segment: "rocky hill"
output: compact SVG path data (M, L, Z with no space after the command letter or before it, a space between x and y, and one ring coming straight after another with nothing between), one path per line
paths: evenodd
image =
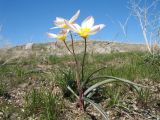
M64 46L63 42L59 41L55 42L52 42L44 44L37 44L29 43L25 45L19 46L14 47L9 49L5 48L1 49L0 52L0 57L5 56L15 57L22 56L27 56L31 54L41 55L43 53L54 55L65 55L70 54L69 52ZM99 54L105 54L117 52L122 52L139 51L146 51L146 49L145 45L141 44L136 44L120 43L104 41L88 41L87 44L87 51L88 53ZM76 53L82 53L84 49L84 42L82 41L77 41L73 44L75 45L75 49ZM69 42L67 42L68 46L71 47L71 43Z

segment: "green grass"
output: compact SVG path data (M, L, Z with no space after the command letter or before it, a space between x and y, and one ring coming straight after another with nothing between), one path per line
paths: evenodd
M73 60L71 56L42 55L37 57L33 55L28 58L29 59L23 58L17 60L13 60L12 62L0 67L0 97L4 95L4 93L8 92L14 88L18 87L20 84L27 83L33 84L33 90L26 91L25 104L24 109L25 107L25 115L21 115L25 118L32 116L33 118L38 116L42 120L53 120L60 119L61 116L64 108L63 103L64 101L58 97L53 95L51 91L52 86L56 84L60 87L63 93L64 99L68 98L71 102L75 100L74 96L66 89L66 86L69 85L76 91L75 80L75 72ZM148 54L141 52L126 52L122 53L102 54L87 54L87 59L85 69L85 79L91 73L97 69L106 66L108 67L93 76L113 76L127 79L136 82L143 84L146 79L150 82L160 83L160 68L159 64L155 64L157 60L152 63L153 59L151 59L151 62L146 61L146 55ZM124 85L120 83L106 85L102 87L102 91L100 93L103 99L98 102L104 101L107 107L111 108L117 105L122 105L123 101L127 98L131 98L136 97L137 101L143 105L147 106L148 102L154 101L152 97L150 89L142 89L138 94L137 92L130 94L129 91L133 92L134 90L129 87ZM3 103L3 111L8 111L6 115L7 117L9 113L14 112L14 108L19 109L10 105L4 102ZM41 71L38 70L38 65L51 65L52 69ZM88 87L93 84L102 80L97 80L93 81L90 81L87 86ZM40 84L41 89L36 89L37 84ZM13 109L4 109L5 105ZM82 59L82 55L78 55L78 59ZM22 114L19 110L16 111ZM42 88L47 88L47 90Z
M3 96L5 94L6 90L6 85L0 81L0 96Z
M23 118L23 114L25 113L22 112L20 107L15 107L14 105L10 104L5 101L4 100L3 104L0 104L0 111L2 114L0 116L0 120L10 120L17 119L15 120L19 119L22 119ZM11 115L15 114L15 116L14 117Z
M87 70L85 71L95 70L96 64L100 63L98 67L101 66L107 66L107 68L103 71L99 72L98 76L99 75L106 75L119 77L131 80L139 80L144 79L159 80L160 76L160 66L154 66L150 64L145 63L145 53L135 52L129 52L127 53L116 53L105 55L94 55L93 57L94 61L87 66L86 68L91 70ZM158 74L156 73L159 72Z
M63 69L56 71L55 78L56 85L57 83L61 89L62 89L64 97L69 98L72 102L74 99L74 97L67 88L67 85L69 85L73 90L77 92L76 89L75 75L75 71L74 73L73 69L69 68L63 68Z
M25 107L25 111L27 116L31 116L35 115L36 117L39 116L40 120L56 120L60 119L60 115L62 111L61 109L63 104L59 100L58 96L54 96L51 91L45 91L41 89L42 90L38 90L34 89L29 93L27 94L25 100L26 102Z
M65 55L62 57L60 57L56 55L50 55L48 58L48 62L51 64L56 64L61 63L72 60L72 56L71 56L67 55L69 56Z
M103 70L98 72L95 76L113 76L130 80L135 82L139 81L137 82L143 83L144 80L147 79L150 81L158 82L159 84L160 72L160 66L156 66L145 62L146 56L146 54L141 52L129 52L125 53L119 53L105 54L101 55L99 54L89 55L87 56L87 60L85 68L85 78L91 73L95 70L101 67L107 66L107 68ZM107 86L103 92L106 95L103 97L109 97L110 99L107 104L109 104L106 106L113 106L116 104L120 104L119 101L123 101L123 97L128 97L126 96L128 95L124 96L130 89L129 87L125 87L125 86L121 84L121 87L115 87L119 85L113 83L113 87ZM71 73L74 71L73 70L72 66L68 66L68 68L64 68L60 67L60 69L66 71L66 74L62 74L61 72L56 73L56 78L54 78L58 81L57 84L65 91L67 91L65 87L70 83L66 82L74 79L75 73ZM138 92L135 93L139 102L141 102L145 104L149 101L150 93L149 95L149 90L141 90L141 92L137 93ZM96 80L94 81L90 81L88 85L87 84L88 87L93 84L102 80ZM57 59L63 59L63 57L59 58ZM71 98L74 96L70 96ZM70 69L69 70L69 71L66 70Z

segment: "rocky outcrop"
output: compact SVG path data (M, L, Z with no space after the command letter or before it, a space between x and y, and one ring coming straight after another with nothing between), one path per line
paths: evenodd
M0 52L1 54L1 52L6 55L8 53L10 57L17 55L19 55L20 52L22 56L28 56L31 54L42 55L43 53L47 55L56 55L60 56L65 55L69 55L70 53L65 47L63 43L64 42L59 41L57 42L53 42L45 44L39 44L27 43L27 44L23 46L19 46L9 49L4 53L4 52L1 48ZM120 43L104 41L87 41L87 51L88 53L99 54L107 54L117 52L121 52L138 51L146 51L146 49L145 45L141 44L134 44ZM83 52L84 50L84 41L76 41L74 44L75 52L78 54ZM68 47L71 49L71 42L67 42Z

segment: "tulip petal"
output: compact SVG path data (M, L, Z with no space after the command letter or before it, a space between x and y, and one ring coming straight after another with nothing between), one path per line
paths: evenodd
M106 26L104 24L100 24L97 26L100 26L100 30L104 28Z
M57 23L59 24L55 23L54 23L56 27L54 28L58 27L56 28L64 28L65 24L66 26L65 22L61 23Z
M56 38L59 37L55 34L51 33L47 33L48 37L51 38Z
M97 33L100 29L100 27L99 26L95 26L93 27L92 27L89 33L91 35L93 35Z
M80 26L77 24L71 24L67 21L65 19L65 22L69 29L70 29L75 32L78 32L80 30Z
M65 19L61 17L56 17L56 21L55 19L56 22L61 22L59 23L64 22Z
M75 29L75 31L78 31L82 28L77 24L72 24Z
M92 27L89 33L90 35L94 35L95 34L99 31L105 27L105 25L103 24L99 24L101 25L96 25Z
M63 22L65 21L61 22L54 21L54 25L59 26L65 23Z
M56 29L60 27L53 27L49 29L53 30L51 29Z
M68 21L71 23L72 23L78 18L80 14L80 10L78 10L74 16Z
M60 17L56 17L56 20L54 22L55 25L59 27L61 27L65 24L64 21L65 19Z
M94 18L91 16L88 17L83 21L81 25L83 29L84 28L91 28L93 26L94 22Z

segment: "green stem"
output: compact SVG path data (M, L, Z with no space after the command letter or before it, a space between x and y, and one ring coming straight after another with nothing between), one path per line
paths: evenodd
M74 49L74 42L73 37L71 32L70 31L70 35L72 43L72 48L73 54L76 64L76 70L77 68L76 72L77 76L76 75L77 79L77 84L79 95L79 102L78 102L80 109L84 111L84 104L83 95L84 97L82 86L81 88L80 77L80 70L79 72L80 68L79 70L79 65Z
M72 51L71 51L66 43L66 41L63 41L65 45L69 52L73 55Z
M69 32L70 34L71 39L72 43L72 46L73 56L76 63L76 79L78 90L81 91L80 84L80 76L79 65L76 54L75 55L74 44L74 40L71 32Z
M72 44L72 49L73 55L77 66L77 70L79 68L78 65L78 61L75 53L74 46L74 42L73 37L71 31L70 33Z
M81 110L84 110L84 104L83 95L83 91L81 87L80 80L80 74L78 61L74 50L74 47L73 40L74 42L72 34L70 32L72 43L72 51L71 51L65 41L64 42L65 45L68 50L72 55L73 56L76 63L76 80L79 94L79 102L78 103Z
M83 58L82 65L82 82L84 78L84 67L85 63L84 65L85 61L86 53L87 43L86 38L84 38L85 42L85 46Z
M69 31L72 43L72 49L74 55L75 53L74 46L74 42L73 37L71 31L70 32Z

